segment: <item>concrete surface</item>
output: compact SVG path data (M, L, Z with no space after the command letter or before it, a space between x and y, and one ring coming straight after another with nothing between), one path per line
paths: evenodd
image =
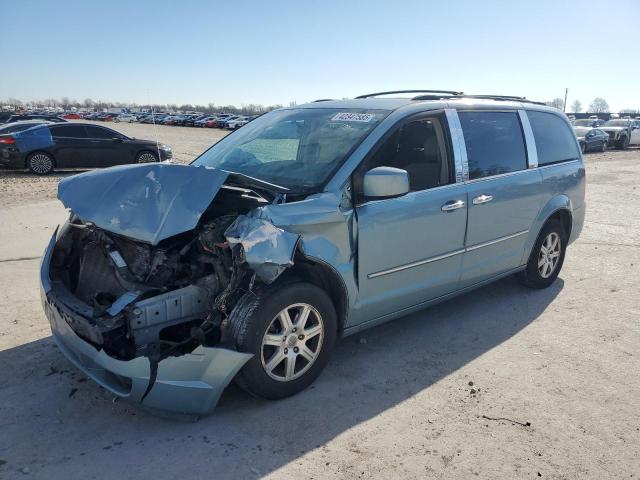
M587 155L587 222L581 238L569 249L559 280L546 291L529 291L509 278L445 304L368 331L339 343L325 372L311 389L278 403L252 398L233 386L227 390L214 414L191 424L158 418L126 403L118 402L72 367L55 348L40 306L37 278L38 258L54 227L67 216L57 201L35 202L28 192L31 177L12 174L11 189L0 186L0 197L13 199L0 205L0 478L152 479L301 478L539 478L572 479L637 478L640 473L640 387L639 383L640 305L640 150Z

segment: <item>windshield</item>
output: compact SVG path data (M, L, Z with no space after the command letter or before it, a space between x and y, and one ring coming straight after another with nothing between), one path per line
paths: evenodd
M313 189L322 185L327 178L389 112L377 110L316 108L310 109L299 108L274 111L259 117L223 139L201 155L192 164L218 168L231 172L239 173L296 191Z
M573 129L577 137L584 137L588 132L592 130L590 127L577 127Z
M629 120L609 120L603 125L608 126L610 126L625 127L629 125Z
M586 119L582 119L580 120L576 120L572 123L576 126L591 126L595 121L596 120Z

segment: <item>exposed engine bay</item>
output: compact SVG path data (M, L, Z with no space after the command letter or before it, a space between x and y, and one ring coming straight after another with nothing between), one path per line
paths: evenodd
M155 364L164 358L189 353L199 345L210 346L223 344L225 324L229 313L239 298L251 288L256 281L264 281L247 263L241 239L233 237L231 242L224 234L239 220L247 221L244 214L264 203L264 199L250 190L223 186L195 229L163 240L153 245L109 232L74 215L60 234L52 256L50 274L52 282L73 307L89 324L72 326L78 335L116 359L128 360L141 356L147 357ZM293 253L289 252L289 262Z

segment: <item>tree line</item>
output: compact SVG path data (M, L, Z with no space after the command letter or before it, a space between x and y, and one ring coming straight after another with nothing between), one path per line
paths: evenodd
M596 97L590 104L587 110L588 113L606 113L610 112L610 108L606 100L601 97ZM580 113L583 109L582 103L577 99L575 99L566 111L569 113ZM558 97L545 103L549 106L564 110L564 100ZM621 114L639 114L640 110L628 108L620 111Z

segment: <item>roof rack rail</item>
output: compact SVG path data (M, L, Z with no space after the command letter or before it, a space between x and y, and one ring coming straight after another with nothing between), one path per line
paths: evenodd
M443 94L452 96L457 95L463 95L463 92L456 91L440 90L398 90L396 91L390 91L380 92L362 95L355 97L357 99L361 99L379 96L384 95L394 94L415 93L422 93Z
M535 104L542 105L546 105L545 103L531 100L529 100L525 97L517 96L493 95L460 95L455 98L463 98L484 99L502 101L509 101L530 103Z

